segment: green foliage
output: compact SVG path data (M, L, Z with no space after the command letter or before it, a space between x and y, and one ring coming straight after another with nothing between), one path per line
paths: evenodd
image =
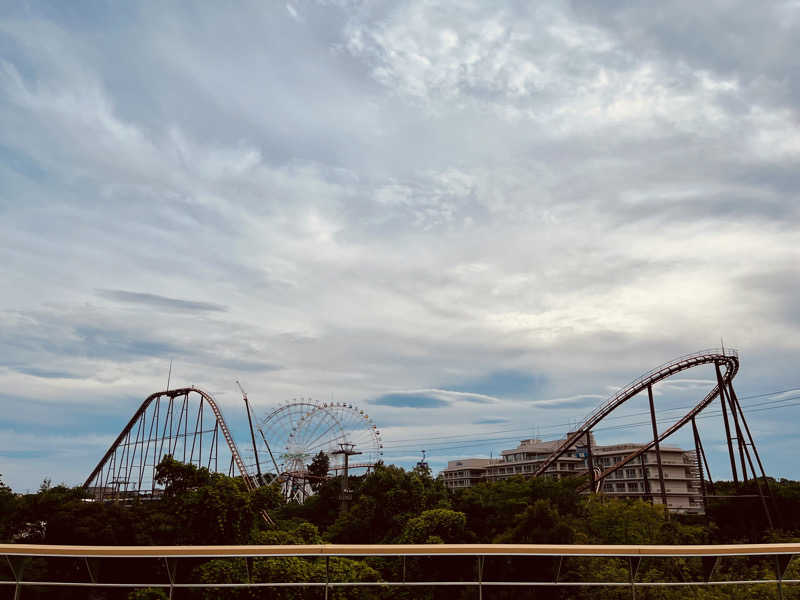
M409 520L397 540L398 543L411 544L467 543L471 538L466 528L466 516L462 513L447 509L440 508L424 511L418 516Z
M349 511L338 518L328 530L326 537L335 543L390 543L400 535L408 520L426 510L437 508L450 508L447 491L441 482L430 477L430 473L416 472L407 472L398 467L380 465L354 487L353 500Z
M584 527L578 536L578 543L599 544L648 544L657 543L661 526L665 521L663 509L640 500L631 501L602 498L591 498L586 504Z
M2 475L0 475L0 543L4 543L9 541L11 527L12 525L12 518L17 509L17 498L10 488L6 486L2 479Z
M340 479L326 480L304 504L285 504L277 488L268 486L249 493L241 481L166 458L158 467L158 478L166 490L160 499L125 504L93 501L82 491L45 481L37 493L18 497L0 482L0 531L5 539L31 543L106 545L155 544L205 544L316 545L329 541L340 543L484 543L695 544L745 541L780 542L797 540L800 526L800 484L783 480L771 484L783 529L768 529L759 498L712 499L708 516L666 515L659 505L577 494L574 481L514 478L450 492L423 467L408 471L392 466L380 466L367 476L352 478L353 498L348 511L340 515ZM318 557L284 557L210 560L188 559L180 564L183 582L264 582L337 581L397 581L406 574L409 580L472 580L475 562L458 557L410 558L403 562L394 558L346 559ZM557 567L563 581L629 581L629 561L604 558L565 559L560 566L549 557L496 557L487 560L485 577L496 580L551 581ZM474 590L452 588L436 591L420 588L403 589L376 587L329 589L329 598L472 598ZM702 564L697 558L670 560L642 559L637 576L642 581L700 580ZM301 586L270 589L225 588L182 592L177 598L303 598L315 596L320 591ZM772 578L774 565L764 559L724 559L717 571L719 579ZM84 565L35 559L26 567L26 577L70 581L86 578ZM628 598L629 588L536 589L536 598ZM774 589L765 585L736 588L694 588L691 594L700 599L774 597ZM104 590L97 597L141 600L165 597L163 589ZM113 561L98 561L96 574L109 581L130 579L124 568ZM636 597L672 599L685 596L682 588L641 588ZM31 592L33 598L83 598L81 588ZM715 486L721 495L754 494L753 482L738 488L720 481ZM518 598L530 591L493 589L491 598ZM279 525L268 529L260 514L266 508ZM787 578L800 578L800 561L790 565ZM800 588L784 590L787 598L800 597ZM161 565L153 577L167 579Z
M575 536L573 529L567 520L563 518L549 500L543 499L537 501L532 505L527 506L523 512L515 518L513 527L497 537L497 543L561 544L572 543Z
M323 541L317 528L312 523L298 521L288 523L284 522L282 529L272 529L255 532L250 542L257 545L302 545L321 544Z
M135 590L129 593L126 600L168 600L169 596L162 588L142 588L144 589Z
M308 467L308 472L312 477L311 486L314 491L318 491L323 484L328 474L330 463L328 455L321 450L312 460L311 464Z
M453 496L453 508L466 514L469 527L479 541L489 542L506 532L515 518L538 500L548 500L561 515L577 515L583 502L582 498L575 490L578 481L572 480L556 481L548 478L526 479L521 476L495 482L482 483L476 486L456 491Z
M255 493L248 492L241 480L210 472L206 469L184 464L166 456L157 468L157 481L164 486L164 495L159 506L150 515L152 522L150 533L152 543L187 544L246 544L252 532L261 521L260 511L272 509L280 503L280 495L273 487L262 488Z

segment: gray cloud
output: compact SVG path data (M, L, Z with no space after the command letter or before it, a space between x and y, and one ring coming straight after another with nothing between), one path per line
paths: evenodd
M34 367L23 367L15 369L15 370L21 373L35 377L57 379L79 379L83 376L65 371L42 369Z
M489 416L488 418L479 419L472 422L479 425L488 424L501 424L508 423L510 419L498 417L493 418Z
M208 302L184 300L154 294L137 292L132 292L121 290L98 290L97 294L102 297L124 303L144 305L154 308L158 308L187 311L200 311L223 312L227 310L227 307L220 305Z
M375 399L370 400L370 404L378 406L386 406L406 408L441 408L449 405L449 403L441 399L422 395L406 394L388 394Z

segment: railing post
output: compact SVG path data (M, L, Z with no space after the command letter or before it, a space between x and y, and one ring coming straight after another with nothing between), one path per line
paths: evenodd
M88 572L89 578L92 583L97 583L97 578L91 568L88 557L84 557L84 562Z
M326 571L326 575L324 591L324 596L325 600L328 600L328 595L330 576L330 557L326 555L325 562Z
M22 574L23 568L15 569L14 565L10 557L6 555L6 560L11 570L13 576L16 583L15 587L14 600L19 600L21 596L22 586L21 587Z
M245 566L248 584L253 582L253 560L254 560L252 556L247 556L249 557L245 557Z
M177 565L176 559L171 559L167 557L164 557L165 564L170 584L169 593L169 600L173 599Z
M720 556L703 556L701 559L704 580L707 584L710 582L719 564L720 560Z
M782 581L786 570L794 555L790 554L783 554L781 555L775 555L775 566L778 589L778 595L780 600L783 600Z
M784 597L782 587L783 570L780 563L779 557L777 554L775 557L775 564L777 584L778 594L779 600L784 600Z
M479 597L478 595L479 600L482 600L483 596L482 595L482 578L483 572L484 556L478 554L477 559L478 581L478 587Z

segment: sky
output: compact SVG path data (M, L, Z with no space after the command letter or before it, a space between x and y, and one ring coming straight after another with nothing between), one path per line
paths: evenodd
M351 1L241 2L233 3L8 2L0 10L0 474L16 490L36 489L43 479L81 484L144 398L165 387L172 360L172 386L197 385L215 396L238 439L248 440L238 378L260 415L293 398L345 401L363 408L381 429L387 462L410 467L426 452L434 472L458 457L495 455L527 437L559 438L623 384L675 356L718 345L739 349L742 364L735 383L769 475L800 479L795 424L800 416L800 288L800 2L661 2L656 6L624 2ZM661 428L713 388L713 371L698 367L655 387ZM652 433L639 423L647 400L635 397L597 437L599 443L646 440ZM730 478L720 419L712 415L700 422L714 478ZM683 431L671 442L690 447Z

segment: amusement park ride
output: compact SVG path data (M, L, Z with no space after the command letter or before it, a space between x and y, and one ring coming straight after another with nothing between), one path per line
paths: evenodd
M308 464L321 451L329 458L329 476L343 475L343 499L347 493L345 482L350 471L367 472L382 460L383 448L380 431L364 411L349 403L297 399L283 404L271 411L254 428L247 396L239 383L250 425L252 465L245 463L218 406L209 394L195 387L173 389L155 393L147 397L83 484L99 500L108 500L158 496L160 492L155 473L156 467L164 456L169 455L186 463L233 475L237 472L249 490L276 482L287 499L301 502L311 493L314 476L309 473ZM575 447L586 446L587 452L586 482L581 489L595 493L602 488L602 482L633 461L643 461L645 453L655 450L659 479L658 493L667 506L660 446L665 440L685 426L691 425L703 502L715 489L695 418L719 398L734 485L753 479L768 521L773 522L767 502L770 492L763 464L733 386L733 380L739 369L738 351L725 348L705 350L680 357L651 370L625 386L599 407L542 462L533 476L542 476L562 456ZM592 430L625 402L642 392L647 392L652 426L652 440L638 447L619 462L603 470L595 465L591 446ZM653 385L676 374L703 365L713 365L717 384L684 416L662 431L658 430L653 393ZM351 463L350 456L359 457Z
M210 394L196 387L167 390L153 394L144 401L83 484L99 500L109 500L159 496L161 492L155 469L164 456L170 455L177 460L213 471L240 476L249 490L277 482L287 500L303 501L312 491L312 478L307 466L319 451L329 456L329 476L344 471L367 472L382 460L383 448L380 432L368 414L349 403L319 402L308 399L293 400L276 408L254 426L247 394L237 381L243 397L250 427L251 452L244 455L240 452L220 409ZM353 454L361 455L361 460L351 464L348 459ZM252 462L245 462L244 456L252 457ZM342 452L341 447L349 448L349 453ZM256 430L262 444L257 443ZM262 465L269 465L265 474Z

